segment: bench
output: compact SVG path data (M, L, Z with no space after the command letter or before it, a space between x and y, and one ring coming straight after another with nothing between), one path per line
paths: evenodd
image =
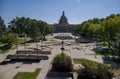
M51 51L47 51L39 50L40 49L33 51L17 51L16 54L41 54L50 55L51 53Z
M7 58L8 59L16 59L21 60L25 59L30 60L28 59L33 60L47 60L48 58L48 56L42 55L28 55L22 54L24 55L20 54L16 54L12 55L8 55Z

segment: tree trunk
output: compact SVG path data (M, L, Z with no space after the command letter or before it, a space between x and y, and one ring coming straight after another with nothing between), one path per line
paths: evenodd
M43 40L46 40L46 38L44 34L43 35Z

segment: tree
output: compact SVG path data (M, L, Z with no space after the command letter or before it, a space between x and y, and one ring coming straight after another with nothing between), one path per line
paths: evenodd
M16 45L14 44L17 44L17 38L18 38L17 34L12 33L14 32L9 32L6 36L2 36L1 38L1 42L7 44L8 47L11 48Z
M39 26L39 22L37 20L33 19L31 19L29 25L29 27L27 29L27 33L26 33L33 41L37 41L38 39L41 35L40 31L38 27Z
M74 31L76 35L81 35L83 31L82 32L81 25L79 24L74 26Z
M0 19L0 36L5 35L6 31L6 26L5 28L4 20L2 20L1 16Z
M40 32L43 37L43 40L47 39L45 37L46 35L54 32L54 27L50 25L45 22L41 21L39 21L40 25L39 23L39 28Z
M20 17L21 18L17 17L16 18L12 20L9 24L9 27L13 32L18 34L18 35L23 37L25 34L30 21L30 18Z
M98 18L94 18L92 21L93 24L100 24L101 22L102 21Z
M42 34L42 36L45 40L45 36L50 33L54 32L54 30L53 26L50 25L45 22L44 22L40 20L33 19L22 17L16 17L16 18L12 20L9 24L9 27L13 32L18 34L18 35L23 37L23 36L27 35L28 36L34 40L37 40Z

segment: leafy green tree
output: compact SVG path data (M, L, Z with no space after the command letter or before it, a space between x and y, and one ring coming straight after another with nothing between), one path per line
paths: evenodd
M110 38L114 36L116 31L113 31L119 28L118 27L120 19L119 21L120 14L119 16L119 14L115 15L116 14L110 14L112 15L105 17L107 18L100 18L102 19L96 18L90 19L81 23L81 24L75 26L74 29L75 34L89 37L96 35L96 32L98 36L103 40L108 40L106 39ZM99 31L98 29L99 27ZM99 33L101 34L98 34Z
M110 45L110 50L114 56L119 56L120 58L120 40L117 39L116 41L111 41L110 43L111 47Z
M119 51L119 42L117 38L115 37L118 37L118 33L120 28L119 25L120 27L120 16L110 15L110 17L107 17L102 24L100 29L98 31L99 39L102 39L100 40L104 42L104 46L107 41L107 43L108 53L112 52L113 55L116 55L117 51Z
M112 14L106 17L107 20L111 18L114 18L118 15Z
M45 22L41 21L39 25L39 29L42 36L43 36L43 40L47 39L45 37L46 35L54 32L54 27L50 25Z
M90 37L96 37L97 39L98 31L100 28L101 27L100 24L91 24L88 29L88 33Z
M56 55L54 59L53 60L53 64L52 62L53 67L52 70L58 72L71 72L73 67L71 57L63 53L61 54Z
M16 17L16 18L12 20L9 24L9 28L15 33L16 33L20 36L22 36L22 37L26 35L33 39L33 40L37 40L39 37L43 37L45 40L45 36L50 33L53 33L54 31L54 30L53 26L50 25L45 22L44 22L40 20L33 19L22 17Z
M118 30L119 32L120 26L119 28L120 24L120 16L117 16L113 18L109 18L108 20L105 20L104 24L103 22L103 26L106 28L104 28L106 33L106 36L108 44L108 48L110 49L110 45L111 47L110 42L114 40L115 40L115 38L117 34Z
M100 28L100 24L94 24L89 22L91 21L86 21L88 22L85 22L80 25L76 25L74 29L74 30L76 34L81 35L85 37L91 37L95 36L97 32L96 31Z
M5 35L6 31L6 26L5 28L4 20L2 20L1 16L0 19L0 36Z
M26 33L32 40L37 41L38 39L41 35L39 28L38 29L39 24L37 20L33 19L32 19L29 24L29 27L27 29L27 33Z
M17 34L12 33L8 33L7 37L7 41L8 45L10 48L14 46L16 43L17 45L17 37L18 39Z
M89 35L88 31L89 33L88 29L91 24L90 22L85 22L82 24L82 28L81 28L83 32L82 33L81 35L89 37L87 36Z
M94 18L92 21L93 24L100 24L101 22L102 21L98 18Z
M110 50L114 56L119 56L120 58L120 28L115 38L115 40L113 40L109 41L110 46Z
M1 42L6 44L9 48L11 48L17 44L17 41L18 35L11 32L9 32L6 36L2 36L1 41Z
M76 25L75 24L74 28L73 28L76 35L81 35L82 33L83 32L80 24Z
M26 32L27 28L29 24L30 18L20 17L21 18L17 17L16 18L12 20L9 24L9 28L15 33L19 34L19 36L24 36Z

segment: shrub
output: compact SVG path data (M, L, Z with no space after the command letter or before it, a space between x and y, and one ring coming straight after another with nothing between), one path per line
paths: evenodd
M103 48L103 49L97 52L96 53L96 54L101 55L112 55L112 53L111 51L110 53L108 48Z
M53 71L60 72L68 72L72 71L72 67L73 67L71 58L69 58L71 57L67 55L62 53L63 54L59 54L54 58L53 63Z
M18 38L17 34L12 33L8 33L6 36L2 36L1 38L1 42L4 43L6 43L8 47L8 48L12 48L17 42L17 38Z
M106 66L101 64L97 64L91 63L92 64L90 65L90 63L88 63L85 62L81 64L85 67L83 68L78 69L78 79L112 79L112 78L114 75L111 70L113 69L109 66ZM92 65L94 66L90 66Z

